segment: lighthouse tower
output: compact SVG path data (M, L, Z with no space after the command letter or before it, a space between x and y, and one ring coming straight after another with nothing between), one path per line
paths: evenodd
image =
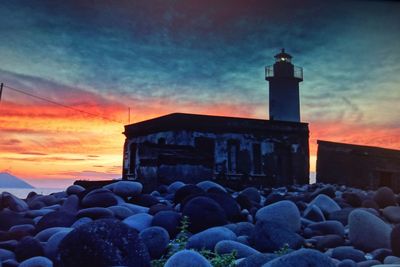
M270 120L300 122L300 109L299 88L299 84L303 79L303 73L302 68L294 66L291 62L292 58L290 54L286 53L283 48L280 53L274 56L276 61L273 66L267 66L265 69L265 78L269 83L269 110Z

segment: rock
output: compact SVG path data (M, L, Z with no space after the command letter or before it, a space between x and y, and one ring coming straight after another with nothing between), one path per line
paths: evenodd
M314 239L316 242L315 246L318 250L323 251L329 248L334 248L339 246L343 246L345 244L345 240L343 236L328 234L329 235L319 236L313 236L312 239Z
M227 223L225 211L221 207L220 205L213 200L207 197L195 197L188 202L183 209L182 215L189 217L189 231L193 233L197 233L202 231L211 227L223 225Z
M400 257L400 225L396 225L392 230L390 236L390 242L393 255L396 256Z
M386 206L382 211L383 216L389 221L393 223L400 223L400 207L398 206Z
M7 210L3 210L1 211L0 212L0 229L1 231L5 231L9 230L10 227L21 224L34 224L33 220L32 219L24 218L23 215L17 212Z
M256 223L255 228L253 232L252 239L254 244L254 248L262 252L272 252L276 251L288 244L290 248L297 249L303 244L304 239L300 236L289 229L283 226L279 223L272 221L265 221L261 220Z
M362 203L362 207L367 208L372 208L376 210L379 210L379 206L378 205L374 200L370 199L365 199Z
M12 259L8 259L8 260L3 261L1 266L4 267L17 267L19 266L19 262L15 261L17 260Z
M53 265L52 261L45 257L39 256L38 256L26 260L20 263L19 267L53 267Z
M275 259L263 265L263 267L307 267L311 266L316 267L336 267L332 261L329 257L322 253L315 250L309 249L301 249L296 251L295 251Z
M397 204L395 195L393 191L388 187L380 187L375 193L373 200L377 203L380 208L384 208L388 206L396 206Z
M254 254L259 253L258 251L254 249L249 246L243 244L236 241L230 240L223 240L218 242L215 246L215 252L219 254L229 254L233 252L234 251L236 251L237 258L242 258L250 256Z
M313 199L318 196L318 195L323 194L331 198L335 198L336 194L335 195L335 190L332 185L327 185L317 190L313 193L311 194L310 198Z
M69 195L77 195L86 190L85 189L85 188L79 185L73 185L69 186L66 190L66 193Z
M143 187L141 183L133 181L121 181L114 183L107 186L104 188L111 188L112 191L119 196L124 197L134 197L140 195L142 191Z
M349 239L351 243L354 247L362 250L367 252L375 249L382 248L390 248L390 238L391 228L386 223L376 216L366 211L358 209L351 212L349 216Z
M353 208L346 208L330 213L329 212L328 218L329 220L333 220L341 222L344 226L348 225L348 220L349 214L355 209Z
M53 227L69 227L75 222L76 218L75 214L68 213L68 212L59 211L55 211L45 215L39 220L35 229L39 232L45 229Z
M272 221L281 225L287 228L292 231L296 232L296 231L300 230L301 225L300 218L300 213L297 207L294 203L290 201L284 200L285 201L280 201L262 208L258 210L255 216L256 221Z
M160 258L162 256L166 249L169 243L170 239L168 232L164 229L164 228L156 226L152 226L154 227L150 227L143 230L139 233L139 237L142 239L145 244L147 248L151 258L156 259Z
M344 236L345 230L344 232L344 227L342 223L337 221L330 220L328 221L327 221L315 223L308 225L308 229L309 227L315 233L319 233L322 235L332 234L342 236Z
M83 206L88 208L93 207L107 207L116 205L118 203L117 199L112 192L106 189L96 189L90 192L86 195L83 198L81 203Z
M215 245L220 241L225 240L236 240L236 235L230 230L225 227L213 227L193 235L189 238L187 243L186 248L191 249L203 250L202 249L214 250Z
M122 221L122 222L130 227L135 229L140 232L141 231L151 226L153 216L150 215L146 213L139 213L141 214L136 214L128 217Z
M366 259L364 253L361 251L348 246L343 246L341 247L337 247L333 249L332 253L332 257L337 259L340 260L350 259L356 262L359 262L367 260Z
M186 185L182 182L180 181L176 181L172 183L168 186L167 191L169 193L174 193L180 188Z
M188 184L181 187L177 190L176 191L174 196L174 200L173 200L175 204L181 203L185 198L189 196L194 195L204 194L205 192L204 190L196 185L190 184Z
M333 200L329 197L323 194L320 194L312 200L309 204L310 205L315 205L319 207L324 214L328 214L336 211L341 210L340 206Z
M315 205L309 205L305 210L303 214L303 217L309 220L317 222L320 221L324 221L325 219L325 217L323 213L319 207Z
M264 205L269 205L280 201L285 200L283 195L273 192L275 193L270 193L266 198L264 203L266 204Z
M385 265L381 265L379 261L375 260L368 260L361 262L357 263L357 267L376 267L380 266L393 267L400 267L400 265L396 266L398 265L388 265L390 266Z
M20 212L27 211L29 208L26 202L22 200L7 192L3 192L1 195L2 203L3 207L8 207L11 211Z
M157 203L159 204L154 205L150 207L148 212L149 214L154 216L156 214L161 211L172 211L173 209L172 207L165 204Z
M87 217L83 217L79 219L70 227L72 228L76 228L83 224L88 223L94 221L91 218Z
M77 195L71 195L67 197L67 198L63 203L60 209L60 212L64 212L72 214L76 214L78 211L80 207L80 201Z
M250 200L254 202L259 204L261 201L261 196L258 189L257 189L253 187L250 187L246 188L239 193L239 197L241 195L245 196Z
M60 259L60 267L79 266L95 266L99 267L106 266L125 266L150 267L150 258L145 245L136 232L124 224L114 219L103 219L82 225L71 232L62 240L59 247Z
M171 257L169 258L164 266L165 267L212 267L212 266L208 261L207 259L197 252L192 250L183 250L176 253Z
M117 206L119 205L115 206L108 207L109 210L111 210L115 217L121 220L122 220L130 216L134 215L134 214L129 208L122 206Z
M227 193L221 192L217 193L207 193L206 196L212 199L220 205L225 212L226 216L229 221L238 221L242 218L241 213L240 207L236 201Z
M0 249L0 262L10 259L15 259L15 254L11 251L3 249Z
M59 246L61 242L70 231L61 231L57 233L53 235L52 235L46 243L44 247L44 255L48 258L54 261L54 259L57 263L59 261L58 256L58 252Z
M392 256L392 250L383 248L384 249L377 249L371 252L372 258L381 262L383 262L386 257L388 256Z
M355 208L363 206L362 205L363 200L357 193L351 192L344 192L342 196L342 197L345 201L347 203L353 207Z
M59 227L51 227L53 228L49 228L45 229L35 235L37 236L33 237L39 241L43 242L47 242L50 237L56 233L62 231L71 231L72 229L73 228Z
M18 241L14 240L9 240L5 241L1 241L0 244L0 248L3 249L9 250L11 251L15 251L15 247L18 245Z
M118 205L121 206L125 207L129 209L134 213L132 214L144 213L148 213L149 209L149 208L133 204L129 203L125 203Z
M253 233L254 229L254 224L247 222L240 222L235 224L234 223L234 227L231 230L238 236L246 235L249 236Z
M266 263L272 260L277 258L278 256L277 254L271 253L261 254L263 253L258 253L247 257L241 261L237 264L237 267L258 267L262 266Z
M357 266L356 262L350 259L346 259L342 261L336 266L339 267L357 267Z
M386 264L400 264L400 258L395 256L388 256L384 259L383 263Z
M224 192L227 192L225 188L222 186L214 182L210 181L203 181L198 183L197 182L197 186L201 188L205 191L207 192L208 190L212 188L216 188Z
M31 224L19 224L21 225L16 225L12 226L9 230L9 232L16 232L21 231L26 232L32 234L35 230L35 226L34 226Z
M86 217L90 218L94 220L99 219L109 218L113 218L114 214L111 209L100 207L91 207L93 208L88 208L82 209L77 213L77 217L79 218Z
M155 197L149 194L142 194L137 196L136 196L129 199L129 203L130 203L146 207L150 207L159 203L159 200Z
M20 240L18 244L15 249L15 253L16 259L20 262L21 262L27 259L37 256L43 256L44 254L43 248L41 243L37 240L31 236L27 236Z
M236 202L238 203L242 210L245 209L249 210L253 208L253 203L247 196L239 194L236 198Z
M179 231L179 227L181 219L181 215L178 213L174 211L161 211L154 215L152 222L152 226L159 226L165 229L169 234L170 238L175 238Z

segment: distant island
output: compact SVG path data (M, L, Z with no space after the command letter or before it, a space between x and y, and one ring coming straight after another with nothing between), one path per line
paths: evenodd
M12 175L8 173L4 172L0 173L0 188L25 188L29 189L30 188L34 188L33 186L19 178Z

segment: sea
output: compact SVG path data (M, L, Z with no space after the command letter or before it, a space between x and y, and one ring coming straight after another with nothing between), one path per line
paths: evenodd
M38 194L44 195L48 195L52 193L64 191L60 188L0 188L0 193L7 192L8 192L19 198L24 199L25 199L30 192L35 192Z

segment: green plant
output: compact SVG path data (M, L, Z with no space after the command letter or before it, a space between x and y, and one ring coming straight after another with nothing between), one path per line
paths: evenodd
M291 251L290 247L288 243L285 243L280 249L274 252L274 254L279 255L277 256L282 256L289 253Z
M166 252L160 259L153 260L150 264L154 267L163 267L168 259L173 255L178 252L185 249L189 238L189 233L188 229L190 224L188 216L183 216L180 223L179 232L175 239L171 240L167 247ZM198 252L203 255L210 262L213 267L232 267L236 266L235 263L237 252L235 251L229 254L219 254L212 251L204 249Z

